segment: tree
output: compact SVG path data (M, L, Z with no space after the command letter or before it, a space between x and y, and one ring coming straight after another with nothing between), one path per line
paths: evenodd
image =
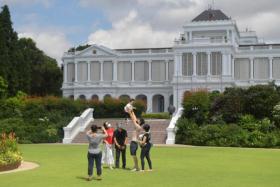
M35 43L31 38L26 38L18 39L17 33L13 29L11 20L11 16L7 5L4 5L0 14L0 75L8 82L8 87L7 96L15 96L18 91L22 91L28 94L44 96L47 95L61 95L60 89L62 82L62 73L55 60L45 55L42 51L37 48Z
M18 39L17 34L13 29L12 27L12 23L9 9L7 5L6 5L2 7L2 11L0 14L0 26L1 30L0 32L0 36L4 38L0 39L1 44L0 45L4 53L4 54L0 60L3 60L3 64L1 64L4 68L3 72L1 72L3 76L8 82L8 95L12 95L16 94L18 87L18 78L17 69L14 67L17 67L17 62L21 60L21 56L20 51L17 47L17 43Z
M3 78L3 77L0 76L0 99L2 99L6 97L7 92L7 88L8 86L6 82Z

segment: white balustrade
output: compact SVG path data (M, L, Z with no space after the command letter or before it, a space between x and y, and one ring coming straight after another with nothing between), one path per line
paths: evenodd
M64 136L63 143L66 144L72 143L72 142L75 137L79 132L83 132L88 125L88 124L94 120L93 117L93 110L92 108L88 108L83 112L81 116L77 117L74 117L72 121L65 127L63 128L64 132Z
M182 107L178 109L175 115L173 115L173 116L169 124L169 125L166 130L167 132L167 137L166 144L172 145L170 144L175 144L175 138L176 128L176 124L179 118L182 116L183 112L184 109Z

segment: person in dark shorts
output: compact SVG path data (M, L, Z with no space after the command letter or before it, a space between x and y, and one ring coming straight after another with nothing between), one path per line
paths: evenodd
M127 131L126 130L122 128L122 124L120 123L118 123L117 126L117 128L114 133L114 140L115 144L116 156L115 167L118 168L119 168L119 163L120 155L121 153L122 161L122 168L125 169L126 167L126 146L128 139L127 135Z
M145 123L144 119L141 118L140 120L137 119L133 111L133 110L129 111L128 112L131 118L132 122L134 126L134 130L132 132L132 140L130 144L130 153L133 159L134 165L133 169L130 171L138 171L140 170L138 164L137 152L138 146L138 136L143 128L141 126Z
M151 141L150 143L151 139L150 126L148 124L144 124L142 128L143 128L145 132L142 137L140 141L139 139L140 148L141 146L141 153L140 157L141 161L141 171L144 171L145 167L145 163L144 158L146 158L149 166L149 170L147 171L152 171L152 162L150 158L150 150L152 146Z

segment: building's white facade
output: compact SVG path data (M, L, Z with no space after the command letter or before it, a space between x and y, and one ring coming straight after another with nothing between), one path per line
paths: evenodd
M177 109L181 102L184 92L198 89L202 89L223 91L225 87L238 86L247 86L266 83L275 79L276 84L280 84L280 44L269 44L260 42L255 32L250 31L242 32L239 31L235 21L231 19L218 10L213 10L209 9L200 14L198 17L183 26L183 34L174 42L174 46L165 48L121 49L110 49L103 46L93 45L81 51L71 52L67 52L63 55L64 79L62 88L64 97L81 98L89 99L93 98L101 100L108 95L112 97L127 97L140 99L144 99L147 103L147 112L156 112L167 111L168 105L174 105Z

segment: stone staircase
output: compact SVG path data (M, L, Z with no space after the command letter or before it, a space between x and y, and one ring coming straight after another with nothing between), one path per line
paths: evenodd
M166 129L168 126L170 122L170 120L160 119L153 119L149 120L145 120L147 125L148 123L151 127L151 135L153 144L165 144L166 142L167 134ZM131 135L134 128L132 123L129 119L128 123L128 125L124 119L94 119L93 125L94 124L95 124L99 126L102 126L105 121L108 121L111 125L112 123L112 127L116 129L116 125L119 121L120 122L124 125L122 127L126 130L127 130L129 141L129 143L131 139ZM92 123L90 123L86 128L84 132L79 132L75 138L73 139L72 143L88 143L85 133L89 130Z

